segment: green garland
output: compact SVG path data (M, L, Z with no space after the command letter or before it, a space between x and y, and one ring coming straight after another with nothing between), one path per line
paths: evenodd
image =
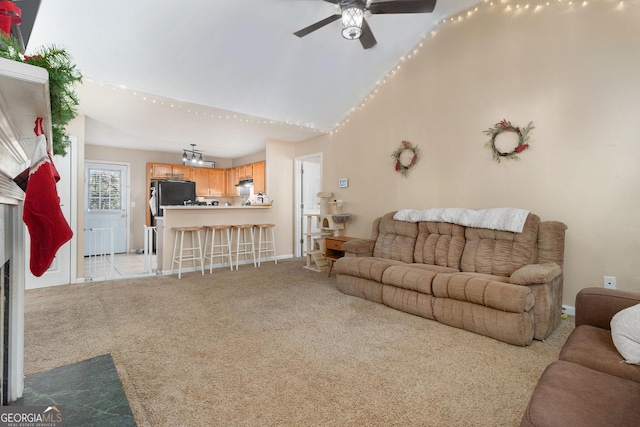
M500 164L501 158L503 158L519 160L518 154L530 147L528 143L530 130L534 128L532 121L523 129L513 126L508 120L502 120L493 127L483 132L492 138L484 145L491 150L494 159ZM518 136L518 144L513 150L507 153L499 151L496 146L495 143L497 136L505 132L515 132Z
M82 82L82 75L72 63L69 55L65 50L52 46L40 48L31 56L25 56L18 41L12 37L8 37L3 32L0 36L0 57L44 68L49 72L49 85L51 108L52 136L53 154L66 156L66 149L70 143L69 136L66 131L66 127L77 115L77 107L79 103L75 90L74 85Z

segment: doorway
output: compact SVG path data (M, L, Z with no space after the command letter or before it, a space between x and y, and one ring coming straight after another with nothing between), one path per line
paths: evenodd
M88 160L85 164L84 205L84 227L85 231L84 246L84 256L103 254L106 249L101 245L97 248L93 238L95 233L89 230L99 231L113 229L112 238L113 249L113 253L126 253L128 249L129 220L128 215L129 164L121 163L106 163Z
M318 214L320 210L317 193L322 191L322 153L318 153L295 158L295 171L296 175L295 188L295 229L295 256L300 257L305 255L306 241L307 232L312 233L320 230L314 227L316 224L312 221L312 230L307 230L307 218L304 214Z

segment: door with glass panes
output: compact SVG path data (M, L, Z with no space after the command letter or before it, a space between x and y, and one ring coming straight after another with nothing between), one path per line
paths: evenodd
M85 186L84 239L85 243L84 250L84 256L103 254L110 252L111 236L113 236L113 245L114 253L123 253L127 251L127 218L128 212L126 208L127 199L128 165L87 162L85 166Z

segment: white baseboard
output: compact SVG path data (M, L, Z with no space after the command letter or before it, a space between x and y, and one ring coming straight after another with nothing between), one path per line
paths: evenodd
M573 316L575 316L575 307L571 306L564 305L563 304L562 309L563 314L567 314Z

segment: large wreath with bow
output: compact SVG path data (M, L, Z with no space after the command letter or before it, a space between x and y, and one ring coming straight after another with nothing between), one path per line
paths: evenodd
M403 140L399 148L395 150L391 156L395 159L395 170L399 172L404 176L407 176L409 169L413 167L418 160L418 156L419 150L417 146L413 146L410 142ZM409 162L403 161L402 158L403 154L408 151L412 154L412 156Z
M493 158L499 163L502 158L519 160L518 154L527 149L530 145L526 142L529 140L529 133L534 127L532 121L523 129L512 125L510 121L503 120L483 133L487 134L492 138L484 145L491 150ZM505 132L513 132L517 134L518 138L518 143L511 152L501 152L496 146L495 141L498 135L499 135Z

